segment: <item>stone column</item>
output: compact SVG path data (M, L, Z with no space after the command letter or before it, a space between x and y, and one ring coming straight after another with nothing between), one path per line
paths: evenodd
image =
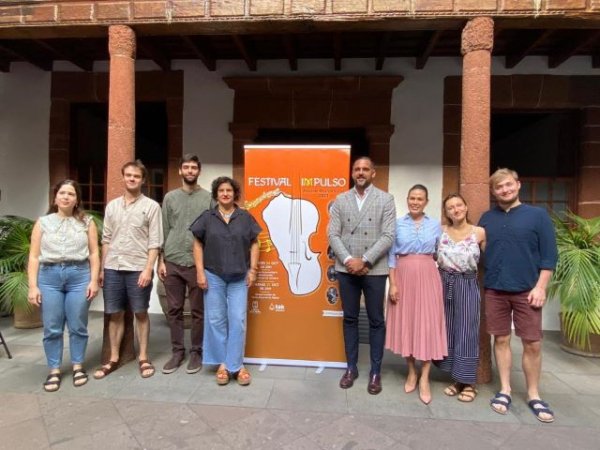
M489 197L488 180L490 172L490 111L491 71L491 53L493 46L493 38L494 24L492 19L487 17L478 17L468 21L462 33L461 50L463 57L461 145L460 168L460 191L468 203L470 220L476 224L482 213L489 208ZM480 362L478 372L478 382L487 383L491 381L491 356L490 337L485 331L484 303L482 300L482 314L480 338Z
M109 47L110 61L109 84L107 168L106 192L107 202L121 195L124 189L121 172L121 167L127 162L135 159L135 62L136 40L135 33L130 27L121 25L114 25L109 27ZM127 310L125 316L125 330L120 349L120 365L135 359L133 317L132 311ZM108 336L108 329L109 315L105 314L102 353L102 363L108 362L110 355L110 344Z
M109 84L108 131L107 202L117 197L123 193L123 184L120 170L123 164L134 159L135 155L135 64L136 38L134 32L130 27L121 25L114 25L109 27L109 47L110 61Z

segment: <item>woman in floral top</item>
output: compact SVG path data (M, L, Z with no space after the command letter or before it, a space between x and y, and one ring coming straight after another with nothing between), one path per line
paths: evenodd
M443 212L450 225L444 226L437 253L437 260L442 280L448 347L448 356L438 363L439 368L450 373L454 382L443 391L447 396L457 396L458 400L464 402L472 402L477 394L475 387L479 353L480 290L477 279L477 266L481 251L485 245L485 229L470 224L467 217L468 208L463 197L458 194L451 194L443 200Z

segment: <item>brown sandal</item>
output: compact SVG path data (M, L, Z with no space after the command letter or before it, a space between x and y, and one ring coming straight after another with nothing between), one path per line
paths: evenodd
M142 378L147 378L152 377L155 373L155 368L152 363L148 360L140 360L139 363L139 368L140 374ZM146 370L149 370L153 371L149 374L144 374L144 371L148 371Z
M463 384L458 382L454 382L448 386L443 390L444 394L451 397L455 396L461 393L464 388Z
M110 361L95 370L94 377L97 380L105 378L108 375L113 372L118 368L119 362L117 361ZM98 375L98 372L102 373L102 375Z
M478 393L476 389L472 386L468 385L463 388L463 389L458 396L458 400L462 402L468 403L474 401Z
M238 384L242 386L246 386L250 384L251 382L251 375L248 370L244 367L242 367L237 374L237 380Z
M218 369L216 373L216 380L217 384L223 386L223 385L227 385L230 381L230 374L223 364L221 364Z

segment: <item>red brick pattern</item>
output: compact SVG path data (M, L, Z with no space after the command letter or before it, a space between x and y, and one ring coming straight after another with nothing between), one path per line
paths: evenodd
M173 20L195 18L199 19L205 16L206 14L204 2L200 2L193 0L174 0L170 2L171 8L171 16Z
M284 13L284 0L250 0L250 16L271 15L280 15Z
M414 10L421 12L436 12L438 13L452 11L453 9L453 0L414 0Z
M332 13L366 13L368 10L368 0L332 0Z
M32 23L36 23L38 22L42 23L55 22L57 18L57 13L58 5L40 5L38 6L24 6L22 9L22 13L24 17L26 22Z
M373 11L376 13L406 12L410 10L411 6L411 2L408 0L373 0Z
M138 1L134 2L133 15L134 19L163 19L166 14L168 2L163 0L164 1Z
M493 15L507 13L516 16L556 16L559 12L562 19L588 17L600 10L600 0L545 0L540 2L539 10L535 9L533 2L521 0L134 0L85 0L74 2L70 0L40 0L36 2L25 2L20 6L0 4L0 27L19 25L37 26L62 23L111 24L115 23L130 24L154 22L203 21L219 19L246 20L253 17L265 17L293 20L300 15L328 16L333 20L353 20L357 15L369 19L393 17L429 18L433 15L440 17L454 17L458 15Z
M325 14L326 0L290 0L291 6L291 14L320 14L318 15Z
M90 21L93 19L93 15L94 7L93 3L89 2L90 3L85 3L69 4L67 3L59 5L59 22L71 22Z
M460 11L496 11L501 0L455 0L454 2L455 10Z
M238 0L221 0L217 2L213 1L209 2L210 4L209 10L211 15L216 17L225 16L243 16L245 9L245 2Z
M557 10L566 10L564 9L573 10L578 10L576 9L582 10L586 9L587 0L546 0L546 7L548 11Z
M96 17L98 21L105 21L109 22L118 21L128 21L130 17L130 8L131 4L128 2L117 1L119 2L97 2L95 7Z

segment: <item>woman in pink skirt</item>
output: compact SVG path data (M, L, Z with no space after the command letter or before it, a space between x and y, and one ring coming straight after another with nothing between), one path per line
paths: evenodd
M428 202L428 192L425 186L417 184L410 189L407 198L408 214L397 219L395 241L389 253L389 300L387 314L386 348L406 358L408 367L408 375L404 386L406 394L412 392L419 386L419 398L426 405L431 402L431 393L429 376L432 360L439 360L447 356L447 345L441 280L433 256L442 231L439 221L426 215L424 209ZM417 360L422 361L420 378L416 366Z

